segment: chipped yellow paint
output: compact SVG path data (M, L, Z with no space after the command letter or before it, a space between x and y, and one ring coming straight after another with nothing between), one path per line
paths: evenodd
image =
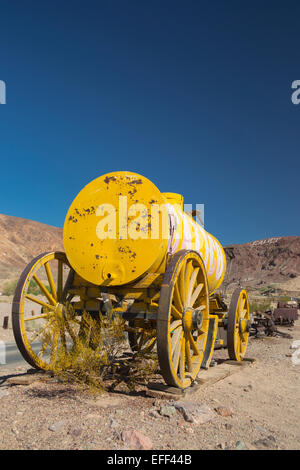
M66 217L64 227L64 246L69 261L75 271L84 279L96 285L122 285L132 282L151 270L152 266L158 266L166 255L168 240L163 238L161 233L157 238L151 238L151 210L153 204L164 205L164 200L160 192L154 184L143 176L130 172L121 171L107 174L95 179L82 189L71 205Z

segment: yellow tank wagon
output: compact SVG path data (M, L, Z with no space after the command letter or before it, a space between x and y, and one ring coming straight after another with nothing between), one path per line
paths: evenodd
M161 193L153 183L143 176L130 172L121 171L107 174L95 179L82 189L69 208L64 224L63 237L65 252L50 252L39 255L26 267L19 280L13 301L12 316L15 339L24 358L34 367L47 370L51 367L51 361L59 344L66 346L67 341L76 342L76 334L67 322L67 313L71 311L79 326L84 312L94 317L111 314L118 315L123 319L130 346L133 351L157 350L160 368L166 384L187 389L196 378L200 368L208 368L215 346L228 347L229 357L240 362L245 356L250 328L248 295L244 289L235 290L229 308L216 291L222 283L226 269L226 259L223 248L217 240L196 223L192 215L183 211L183 196L173 193ZM48 334L48 340L41 343L40 338L49 328L54 334Z

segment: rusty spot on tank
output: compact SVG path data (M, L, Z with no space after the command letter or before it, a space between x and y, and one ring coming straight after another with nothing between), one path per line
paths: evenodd
M95 211L94 207L90 207L92 208L85 209L85 208L83 209L87 214L88 215L94 214L95 212ZM85 215L84 213L83 215Z
M104 180L105 183L108 184L112 181L116 181L116 177L113 176L109 177L107 176Z
M135 187L132 191L128 191L128 195L129 193L132 197L137 191L137 190Z
M130 184L142 184L142 180L140 179L135 179L137 180L133 180L128 183Z
M131 191L128 191L128 195L129 193L132 197L137 191L137 190L134 186L138 184L142 184L143 183L141 179L134 179L136 180L128 181L127 184L134 187L132 189Z

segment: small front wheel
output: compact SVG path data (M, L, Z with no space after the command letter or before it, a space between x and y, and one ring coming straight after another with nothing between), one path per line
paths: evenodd
M242 288L237 288L234 292L232 296L228 314L227 337L229 359L241 362L245 355L249 337L250 327L250 313L248 296L246 290Z

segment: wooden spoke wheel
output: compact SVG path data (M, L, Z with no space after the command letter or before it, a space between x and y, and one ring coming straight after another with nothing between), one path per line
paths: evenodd
M209 324L209 307L207 278L204 264L200 255L194 251L183 250L177 253L171 258L166 271L161 289L157 322L157 344L158 358L162 375L168 385L184 388L188 387L195 380L201 365L206 344Z
M142 319L129 320L128 338L130 346L133 352L147 353L152 351L156 345L156 327L152 323L146 324Z
M227 337L228 352L230 359L241 362L245 355L249 337L250 327L250 313L248 296L246 290L238 287L234 292L232 296L228 314Z
M12 315L12 321L14 336L18 347L25 360L33 367L46 370L50 369L59 347L61 346L67 351L72 348L78 337L79 325L78 320L78 332L73 329L77 321L69 303L70 297L68 293L68 288L72 282L74 273L70 266L64 252L50 252L39 255L25 268L18 282L13 300ZM72 326L69 324L72 318Z

